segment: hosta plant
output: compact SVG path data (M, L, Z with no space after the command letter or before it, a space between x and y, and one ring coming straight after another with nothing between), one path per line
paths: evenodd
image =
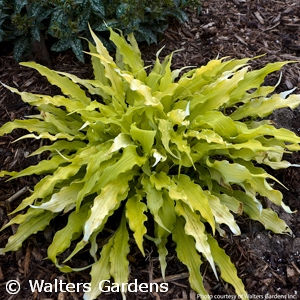
M5 248L0 249L1 254L19 249L27 237L43 230L55 217L65 214L68 218L66 225L54 235L52 243L48 249L48 256L62 272L69 272L78 269L70 264L71 258L83 249L88 249L93 261L91 268L91 290L85 294L85 299L94 299L99 293L99 281L113 278L115 283L126 283L129 278L129 262L127 258L130 248L129 239L131 235L140 251L145 256L144 240L152 242L157 246L163 279L167 266L168 240L175 241L177 257L188 267L190 286L204 298L207 293L204 287L200 268L204 261L210 265L214 273L233 286L238 296L245 297L246 292L233 264L217 241L218 234L225 235L224 225L236 235L240 235L240 230L235 220L236 215L246 214L252 219L261 222L267 229L277 233L291 233L289 227L269 208L264 208L261 201L264 197L287 211L291 210L282 202L282 194L271 186L277 179L265 171L263 165L273 169L288 168L290 163L281 159L284 153L300 150L300 138L287 129L277 129L266 118L274 109L285 107L295 108L300 102L300 97L289 92L274 94L275 86L263 86L265 76L283 67L287 62L270 63L261 69L253 70L247 65L249 59L216 59L199 68L195 68L183 73L183 69L171 70L172 53L160 62L158 51L154 65L145 67L134 36L130 33L127 39L110 29L110 39L116 46L115 60L92 31L95 44L89 43L95 79L85 80L70 74L51 70L41 65L29 62L21 65L33 68L48 78L49 82L60 87L62 95L51 96L22 92L7 86L12 91L20 95L24 101L39 108L40 114L6 123L0 130L0 135L8 134L18 127L30 132L20 138L46 139L50 141L30 155L38 155L44 152L50 153L49 158L18 172L1 171L1 176L9 176L13 179L33 174L44 175L32 192L12 213L17 215L4 225L3 229L15 224L19 225L17 232L9 238ZM103 233L104 227L117 222L117 226L109 237ZM70 249L71 253L63 261L60 256ZM155 224L150 229L145 224Z

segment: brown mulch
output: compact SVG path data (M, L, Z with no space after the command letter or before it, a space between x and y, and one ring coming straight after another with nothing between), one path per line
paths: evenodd
M253 63L253 68L261 67L269 62L300 59L300 1L293 0L205 0L200 17L190 11L190 22L186 24L173 23L167 31L158 45L141 45L141 49L146 65L152 64L157 51L163 46L161 57L177 49L183 50L174 54L173 65L175 69L187 66L199 66L214 58L229 56L233 58L252 57L266 54ZM288 215L278 209L279 214L293 230L294 236L276 235L265 230L261 225L246 218L237 218L242 232L242 236L233 236L229 231L226 238L219 238L219 242L231 257L250 295L274 295L274 299L300 299L300 172L296 167L273 173L289 190L278 187L283 193L285 203L298 213ZM88 271L80 273L62 274L47 259L47 247L51 242L54 230L60 224L52 224L53 227L28 239L21 250L0 257L0 299L82 299L82 293L31 293L27 280L43 280L53 283L55 279L76 283L90 282ZM23 91L50 94L60 93L57 88L49 85L46 80L32 70L20 66L13 61L11 52L0 48L0 81ZM128 294L128 299L197 299L197 295L189 288L187 269L175 259L174 246L171 242L168 260L167 277L170 290L166 293L136 293ZM0 139L0 169L19 170L37 162L35 158L25 157L40 146L39 141L23 140L13 143L22 133L19 129ZM29 192L40 178L26 177L7 182L0 178L0 227L11 218L9 214ZM137 278L139 282L160 282L161 278L157 254L152 244L144 246L148 250L146 258L141 257L133 244L131 251L131 280ZM24 104L17 95L11 93L1 86L0 91L0 126L8 121L37 113L35 109ZM91 65L79 63L71 52L60 54L51 53L53 69L69 72L83 78L92 77ZM214 299L228 299L224 295L234 295L233 288L221 280L217 281L208 266L204 263L205 285L210 295L220 296ZM277 127L285 127L300 133L300 110L283 109L273 114L272 118ZM300 64L296 63L283 68L279 91L296 88L295 93L300 93ZM9 295L5 290L6 283L12 279L18 279L21 284L21 292L17 295ZM13 227L0 232L0 247L4 247L8 238L17 228ZM99 299L121 299L120 295L109 293L100 295ZM296 153L288 157L294 163L299 163L300 155ZM272 83L276 83L279 77L279 72L267 79ZM77 260L84 260L84 254ZM277 298L281 295L291 298Z

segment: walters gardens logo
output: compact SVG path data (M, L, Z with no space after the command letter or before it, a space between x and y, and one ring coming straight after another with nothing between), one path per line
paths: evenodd
M134 282L117 284L112 282L109 280L104 280L100 281L98 287L100 293L110 292L123 293L127 292L132 293L142 292L146 293L157 292L168 292L169 288L167 283L138 283L137 279L134 279ZM91 283L67 283L55 278L54 282L46 282L43 280L28 280L29 287L32 293L34 292L55 293L61 292L78 293L82 292L87 293L91 292ZM197 294L197 299L206 300L213 300L211 299L220 300L259 300L257 299L266 300L294 300L299 299L297 294L280 295L278 294L272 295L268 293L264 295L252 294L246 294L238 296L234 295L217 295ZM6 284L6 292L11 295L14 295L19 293L21 289L21 283L17 280L9 280Z
M124 293L129 292L133 293L140 292L168 292L168 283L138 283L137 278L133 281L135 282L118 284L119 283L113 283L109 280L104 280L100 281L99 286L99 290L101 293L110 292L119 292ZM75 293L82 292L87 293L91 291L91 283L66 283L60 280L55 279L53 283L46 282L43 280L30 280L28 281L31 291L44 292L48 293L57 292L71 292ZM20 288L18 281L13 281L14 284L19 286L13 289L7 286L7 290L10 294L14 294L19 292Z

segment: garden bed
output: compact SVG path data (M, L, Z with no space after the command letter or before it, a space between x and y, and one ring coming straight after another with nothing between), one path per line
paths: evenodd
M233 58L251 57L265 55L251 64L254 68L261 67L270 62L289 60L294 60L299 62L283 68L282 79L276 91L281 91L296 88L295 93L300 93L300 39L299 35L300 23L300 2L295 0L276 1L260 0L247 1L243 0L204 0L201 16L197 17L195 13L190 12L190 22L186 24L172 23L158 45L141 45L141 49L146 65L152 64L159 49L164 46L161 57L175 50L182 49L174 54L173 64L174 68L203 65L213 58L229 56ZM282 182L288 189L278 186L284 196L284 202L296 213L286 214L282 210L273 207L292 229L295 236L277 235L265 230L260 224L243 217L238 217L238 223L242 231L242 236L233 236L228 230L226 238L219 238L220 243L232 259L249 295L290 295L292 299L300 299L300 169L291 168L286 170L273 172L274 176ZM75 283L90 281L88 272L65 274L59 273L50 261L44 259L47 255L46 248L51 242L54 230L60 224L52 224L53 227L29 239L19 251L0 257L0 299L82 299L82 293L31 293L28 284L29 279L51 282L57 279ZM0 81L20 90L53 95L59 91L33 70L22 67L14 62L10 50L2 47L0 59ZM189 287L187 270L175 257L175 252L170 251L168 258L167 279L170 290L166 293L128 293L128 299L197 299L197 295ZM0 138L0 168L8 170L20 170L37 162L36 158L26 158L27 155L39 147L39 141L23 140L15 143L11 143L22 134L19 130L10 135ZM29 192L40 178L26 177L7 182L0 178L0 226L11 218L9 214ZM146 258L136 252L136 246L132 245L130 256L131 266L131 281L137 278L139 282L158 282L162 281L155 246L145 244ZM11 120L33 114L35 110L22 102L18 96L0 86L0 126ZM83 78L92 77L92 71L87 59L87 64L79 63L71 52L59 54L51 53L53 69L72 73ZM300 109L292 111L286 108L272 114L272 119L277 127L285 127L299 134L300 130ZM234 295L234 289L220 280L216 280L208 264L204 265L204 283L210 295ZM21 292L17 295L8 295L5 290L6 281L17 278L21 283ZM4 247L9 236L15 227L0 232L0 247ZM120 295L105 292L98 299L121 299ZM267 78L270 84L278 82L279 72ZM300 163L300 154L290 155L289 160L294 163ZM74 263L78 267L84 264L84 252ZM266 198L265 205L271 205ZM60 222L65 222L62 217Z

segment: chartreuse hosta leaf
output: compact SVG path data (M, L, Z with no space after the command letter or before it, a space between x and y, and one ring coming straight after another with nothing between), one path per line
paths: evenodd
M142 201L142 197L143 196L138 193L136 193L136 194L130 197L128 197L128 199L126 203L126 216L128 220L128 224L130 228L134 233L133 233L136 243L143 255L145 255L145 253L143 245L143 238L147 231L147 229L144 223L147 219L145 213L147 210L147 205Z
M69 272L73 269L67 266L63 266L59 264L56 257L70 247L71 241L78 238L82 232L84 224L87 218L89 211L89 203L88 203L84 205L78 214L75 210L70 214L68 218L68 222L66 226L55 234L52 244L48 248L48 258L52 260L61 271Z
M215 262L218 266L220 268L221 274L222 279L231 284L232 284L235 289L236 293L239 297L241 299L248 299L247 294L243 286L243 284L240 278L238 278L236 269L235 267L230 260L230 259L222 248L220 248L216 240L209 234L207 234L208 242L209 243L212 255Z
M176 244L177 245L176 250L179 260L183 262L187 267L190 274L189 279L192 288L199 294L205 298L209 296L203 285L203 278L200 272L200 267L203 263L196 249L194 239L189 235L187 235L184 229L184 222L181 217L177 217L172 233L172 237Z
M0 249L1 254L18 249L29 236L43 230L56 217L68 218L65 226L56 232L48 249L48 257L61 271L68 272L81 270L70 263L71 258L83 250L90 254L91 258L82 269L91 267L91 290L84 295L85 300L95 299L100 293L99 284L105 280L114 280L116 284L126 284L129 278L129 263L127 259L132 237L144 257L146 253L144 239L152 241L157 248L163 278L166 278L169 241L174 240L178 257L188 268L191 287L203 298L207 297L200 268L202 261L206 260L216 276L231 284L239 296L247 295L243 284L238 277L234 266L224 251L217 243L218 233L226 237L225 225L236 235L241 234L235 219L235 214L243 214L262 223L266 229L279 233L291 234L289 227L270 208L264 208L260 200L264 197L291 213L290 209L284 204L281 193L273 188L271 182L278 181L262 167L277 169L300 166L281 159L285 153L300 150L300 138L288 129L276 129L270 121L255 118L267 117L274 109L285 107L294 108L300 104L300 96L292 94L292 90L278 94L274 93L276 86L262 86L267 75L278 70L289 62L275 62L257 70L251 70L248 64L251 59L231 60L227 58L210 60L207 65L184 72L184 68L174 71L171 66L173 52L160 62L158 50L153 66L145 66L137 43L132 33L126 38L110 29L111 40L116 46L115 60L93 32L94 43L89 43L94 78L86 80L71 74L54 71L33 62L26 62L21 65L33 68L61 89L61 95L52 96L25 92L4 85L30 105L38 107L39 114L4 124L0 129L0 135L8 134L19 127L28 131L22 138L44 139L49 141L30 155L49 154L48 158L19 172L8 170L1 171L0 176L10 180L23 176L40 175L41 179L35 186L31 194L14 210L15 216L2 229L15 224L19 225L17 232L9 238L6 247ZM126 297L126 288L121 296Z

